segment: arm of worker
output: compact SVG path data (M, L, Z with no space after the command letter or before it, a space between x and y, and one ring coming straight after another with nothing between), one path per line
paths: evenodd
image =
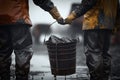
M97 2L97 0L82 0L81 4L77 7L76 8L76 9L71 12L69 16L68 14L68 16L65 20L66 25L67 24L71 24L73 20L83 15L94 6Z
M58 23L62 24L64 22L63 19L60 14L56 7L55 7L53 2L50 0L33 0L33 1L36 5L40 7L51 14L53 18L57 20Z

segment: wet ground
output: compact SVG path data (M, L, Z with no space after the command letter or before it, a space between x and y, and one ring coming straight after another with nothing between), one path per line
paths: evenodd
M89 80L89 75L87 66L85 64L85 58L83 48L83 44L79 44L78 43L77 48L76 52L77 50L76 65L76 73L74 74L69 75L65 76L57 76L55 79L54 75L51 74L51 72L49 58L46 46L44 45L40 45L42 46L38 45L38 47L36 44L34 47L34 54L31 61L31 66L29 80L56 80L54 79L59 80ZM119 80L120 78L119 79L120 74L116 74L118 73L120 73L119 70L120 72L120 69L117 67L120 67L119 65L120 63L116 63L116 64L113 62L119 61L120 61L120 60L117 55L119 55L120 51L119 46L113 46L115 47L111 47L110 52L114 54L111 55L113 56L112 63L113 64L112 67L112 74L115 74L110 76L112 76L112 78L110 79L115 80ZM14 80L14 63L15 65L14 58L14 54L13 57L13 63L12 68L13 72L12 73L13 75L11 76L11 80ZM118 64L118 66L115 65Z
M85 65L85 55L84 57L82 46L81 47L77 47L77 51L76 49L77 53L76 66L76 73L74 74L63 76L57 76L55 79L54 74L53 76L51 72L49 58L47 48L45 45L36 45L32 48L34 48L34 54L32 58L31 63L30 75L29 80L56 80L54 79L61 80L88 80L89 75L88 74L88 70L86 66ZM11 80L14 80L14 65L15 63L14 58L14 54L13 56L13 61L12 65L13 63L12 68L11 66L13 72L12 73L13 75L11 76Z

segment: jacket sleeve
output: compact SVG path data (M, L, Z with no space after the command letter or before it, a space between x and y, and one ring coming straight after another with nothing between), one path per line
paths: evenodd
M33 0L33 1L36 5L40 7L46 11L48 11L49 12L53 7L54 9L54 5L52 1L50 0Z
M76 17L79 17L83 15L90 9L95 5L98 0L82 0L81 4L80 5L79 7L78 5L74 11L76 13Z

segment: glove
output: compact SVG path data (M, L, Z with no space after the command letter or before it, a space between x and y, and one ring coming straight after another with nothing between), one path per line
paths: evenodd
M64 23L67 24L71 24L72 22L76 17L76 13L74 11L71 13L70 14L65 20Z
M56 19L59 24L64 24L64 20L61 16L59 12L56 7L53 7L49 12L52 16L55 20Z
M65 23L65 21L62 17L60 18L56 21L60 24L64 25Z

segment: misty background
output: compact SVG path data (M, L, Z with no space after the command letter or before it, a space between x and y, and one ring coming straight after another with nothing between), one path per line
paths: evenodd
M55 21L50 14L39 7L34 4L32 0L29 0L30 10L29 14L30 12L30 17L32 21L33 25L36 24L42 23L46 23L50 24ZM53 1L54 5L56 6L60 13L63 18L66 18L70 11L72 3L79 3L82 1L80 0L50 0Z
M60 38L65 37L74 39L75 38L79 40L80 42L80 43L76 45L81 47L79 48L78 46L77 51L77 52L79 56L77 56L77 65L82 64L81 66L85 66L85 57L83 53L83 44L82 44L83 42L81 26L82 26L82 18L79 19L74 22L73 25L61 25L56 22L55 21L50 14L39 7L33 4L32 0L31 0L29 4L30 6L30 17L33 24L32 29L31 27L31 31L33 38L33 45L34 53L31 63L34 67L35 66L37 67L33 69L39 70L41 65L44 66L50 66L49 62L49 58L47 48L45 44L44 43L44 39L45 41L52 35L54 35ZM52 0L54 4L57 8L63 18L66 18L72 10L76 6L80 4L80 0ZM36 62L39 62L39 65L36 65ZM43 61L44 59L44 62L40 62L38 61ZM76 25L78 26L75 26Z

